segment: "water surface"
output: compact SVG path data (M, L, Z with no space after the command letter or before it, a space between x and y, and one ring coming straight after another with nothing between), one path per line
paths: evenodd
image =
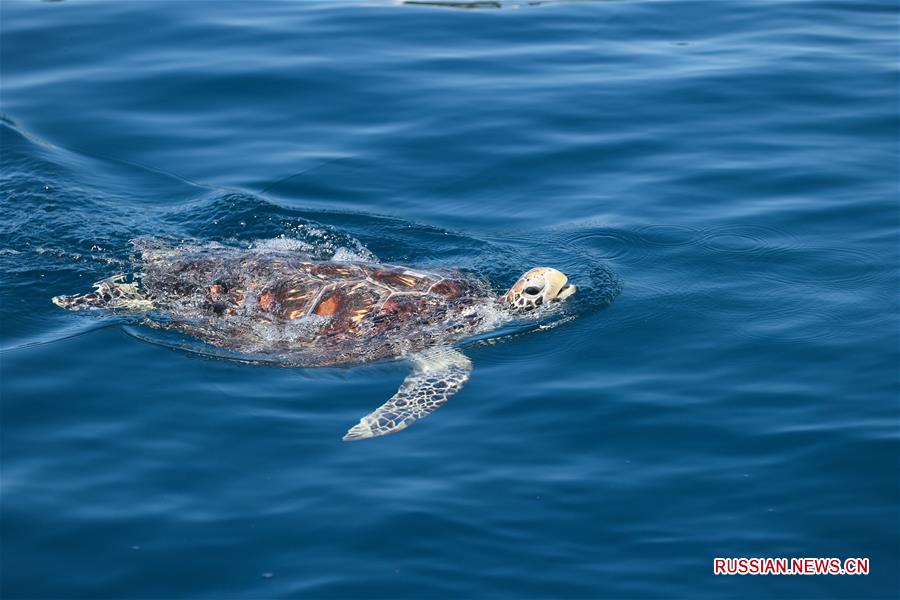
M898 48L896 3L886 1L480 2L464 6L382 2L20 2L2 1L0 315L2 319L0 593L5 598L489 597L894 598L900 589L900 461L898 393ZM324 370L254 366L201 357L143 341L118 320L66 313L49 301L128 268L133 240L144 235L198 244L305 244L325 258L344 251L422 267L455 266L480 272L500 291L533 265L555 265L584 290L573 299L574 319L552 329L471 346L473 378L445 407L401 434L354 445L339 441L346 429L396 391L407 370L399 363ZM713 577L715 556L870 556L871 575L863 577ZM607 272L622 283L618 296L606 294Z

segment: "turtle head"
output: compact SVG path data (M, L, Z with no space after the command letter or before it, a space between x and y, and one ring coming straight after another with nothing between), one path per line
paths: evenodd
M515 310L528 311L547 303L564 300L576 292L577 288L573 285L568 284L568 278L561 272L555 269L547 267L538 267L525 272L500 300L504 304Z

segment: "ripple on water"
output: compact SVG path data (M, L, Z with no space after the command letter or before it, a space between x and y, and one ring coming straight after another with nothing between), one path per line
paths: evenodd
M843 313L839 309L830 306L803 301L792 301L783 303L774 303L762 310L748 310L739 322L736 332L745 338L777 340L792 342L805 342L830 338L839 334Z
M637 232L623 229L604 228L585 231L578 231L567 234L563 237L562 243L573 251L582 253L587 251L593 259L626 265L635 265L646 261L650 253L646 240Z
M692 314L715 313L721 318L733 321L736 335L751 339L773 339L796 342L824 339L838 335L845 308L839 301L826 299L815 293L785 295L773 294L771 283L788 286L868 282L884 274L878 267L877 256L862 249L822 248L802 244L796 236L780 229L754 224L732 224L703 228L664 224L650 224L630 230L603 228L561 234L561 242L570 254L637 268L631 272L626 288L629 311L612 311L606 316L605 327L628 328L665 319L675 311ZM729 316L716 299L707 282L690 275L691 264L682 265L680 256L697 256L694 248L732 259L720 264L730 272L740 271L747 285L746 304ZM676 255L666 251L679 247L687 249L689 253ZM766 304L758 304L758 298L769 298ZM821 263L821 269L809 267Z
M672 247L690 245L695 243L702 237L702 231L697 228L682 225L654 224L636 228L636 234L647 243L652 245Z
M538 235L543 241L541 250L535 251L533 240L535 235L492 237L492 243L501 251L499 255L508 257L509 265L505 270L516 275L506 279L515 279L523 269L539 264L551 266L564 272L572 283L578 287L578 291L552 312L537 316L535 320L490 333L475 342L481 354L493 363L502 364L523 363L557 355L566 355L587 331L578 325L580 321L607 308L620 294L624 285L623 281L604 259L591 252L579 251L566 232L544 231ZM558 336L552 344L518 344L513 351L507 343L559 327L566 329L570 335Z
M885 269L881 254L877 251L866 248L830 247L811 245L796 248L791 251L791 259L772 264L761 276L771 281L784 284L822 285L849 284L860 284L886 280L889 275L889 270Z
M794 236L775 228L758 225L737 225L725 225L704 229L699 239L701 245L714 252L741 254L750 254L760 257L789 252L798 246L798 242Z

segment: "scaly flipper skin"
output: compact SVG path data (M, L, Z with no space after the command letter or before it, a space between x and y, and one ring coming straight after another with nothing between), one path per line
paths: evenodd
M362 418L358 424L351 428L343 438L344 441L353 441L385 435L401 431L417 420L426 416L445 403L453 395L459 391L468 380L471 372L471 362L467 357L457 350L447 347L440 347L426 350L410 357L414 370L405 380L395 395L384 404L368 415Z
M67 296L57 296L52 298L52 302L58 306L75 311L89 309L127 310L137 312L145 312L154 308L152 300L133 282L127 283L125 274L118 274L93 284L94 291L86 294Z

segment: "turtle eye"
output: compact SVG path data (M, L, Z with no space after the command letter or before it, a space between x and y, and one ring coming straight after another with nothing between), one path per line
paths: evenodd
M526 288L525 287L524 293L528 295L536 295L540 293L541 289L535 286L530 286Z

